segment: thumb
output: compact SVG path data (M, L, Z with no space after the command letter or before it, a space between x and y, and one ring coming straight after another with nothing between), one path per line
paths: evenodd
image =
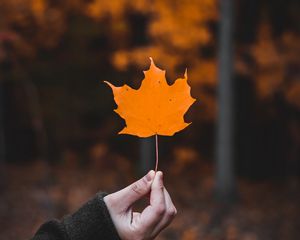
M152 182L156 173L152 170L150 171L149 171L147 175L123 189L111 195L113 196L110 197L113 197L114 201L118 202L119 206L123 209L121 210L126 210L135 202L144 196L150 191Z

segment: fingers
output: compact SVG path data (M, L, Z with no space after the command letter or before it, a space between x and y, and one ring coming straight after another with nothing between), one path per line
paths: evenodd
M151 229L152 235L154 237L163 229L169 224L176 215L177 211L173 203L169 194L165 188L163 184L162 173L158 171L154 179L151 187L150 204L141 214L138 219L139 219L138 225L144 227L142 228L147 230Z
M164 212L164 205L165 201L164 194L163 175L164 174L160 171L159 170L156 174L151 187L150 201L150 205L154 208L159 212Z
M155 175L155 171L150 171L146 176L134 183L118 192L106 196L104 200L108 207L110 214L118 232L122 239L153 239L157 236L159 232L167 226L175 216L177 211L163 183L163 174L159 170ZM150 205L148 206L140 213L132 211L132 204L147 194L150 193Z
M155 176L151 187L150 204L149 206L145 208L140 217L141 223L145 228L152 228L160 222L164 215L166 210L165 199L162 175L162 172L158 171Z
M125 188L115 193L106 196L107 200L113 208L118 210L121 211L125 211L135 202L141 198L145 195L150 191L152 182L155 175L155 173L152 169L147 175Z
M165 187L164 190L165 198L167 209L167 215L171 216L175 216L177 214L177 210L173 203L169 194L167 190L166 189Z
M164 187L164 192L166 209L165 213L162 219L159 223L155 228L153 232L154 232L155 236L156 235L163 229L170 224L170 223L176 215L177 214L177 210L173 203L169 194L167 190Z

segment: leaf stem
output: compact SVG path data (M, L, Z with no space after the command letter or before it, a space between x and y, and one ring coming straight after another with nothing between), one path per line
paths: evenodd
M155 172L157 172L158 168L158 136L156 133L155 137L156 147L156 159Z

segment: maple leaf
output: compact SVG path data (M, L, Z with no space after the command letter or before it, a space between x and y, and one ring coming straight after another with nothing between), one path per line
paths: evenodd
M121 87L117 87L106 81L105 81L111 88L113 92L115 101L118 106L114 111L118 113L126 122L126 127L118 133L121 134L129 134L141 137L149 137L153 135L160 135L171 136L175 133L187 127L191 123L186 123L184 120L184 115L195 100L190 94L190 87L187 82L187 71L185 72L184 77L176 80L172 86L167 84L164 71L155 66L155 65L151 57L151 64L149 70L145 71L144 72L145 77L142 82L140 88L136 90L125 84Z

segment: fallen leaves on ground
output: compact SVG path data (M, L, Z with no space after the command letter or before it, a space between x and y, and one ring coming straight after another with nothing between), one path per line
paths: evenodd
M185 173L165 173L165 183L178 210L178 214L170 226L161 233L157 240L271 240L276 239L297 240L299 235L300 207L299 179L291 179L285 184L281 184L269 182L249 182L239 179L239 201L225 210L213 201L213 166L208 167L199 161L195 161L193 166L184 169ZM125 170L114 164L70 168L66 165L54 166L50 167L40 163L36 163L28 166L6 166L1 183L0 214L1 240L13 240L29 239L43 222L51 218L59 218L74 211L100 190L112 192L125 186L137 178L133 173L133 163L130 169ZM115 154L112 159L121 158ZM162 170L168 166L166 162ZM126 161L122 157L121 161Z

